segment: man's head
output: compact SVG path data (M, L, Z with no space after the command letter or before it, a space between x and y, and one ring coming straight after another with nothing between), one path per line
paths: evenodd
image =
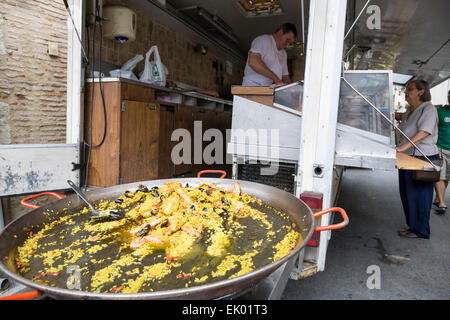
M295 26L291 23L285 23L279 27L275 30L274 36L277 46L278 50L284 49L290 45L295 39L297 36L297 31Z

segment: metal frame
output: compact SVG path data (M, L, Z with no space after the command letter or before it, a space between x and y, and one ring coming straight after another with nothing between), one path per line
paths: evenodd
M323 207L329 207L332 202L332 190L335 140L342 59L344 33L346 18L346 0L329 0L327 1L311 1L307 50L303 99L303 115L301 133L301 142L299 154L300 161L297 174L297 196L306 191L318 192L323 194ZM331 231L321 232L318 252L313 252L317 257L318 271L323 271L325 267L325 260L327 247ZM325 214L320 221L321 226L329 224L330 214ZM317 165L322 166L323 175L319 177L315 175L314 170ZM314 251L318 248L310 248Z

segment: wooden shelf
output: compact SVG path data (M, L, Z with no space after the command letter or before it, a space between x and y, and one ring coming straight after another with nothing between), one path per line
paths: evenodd
M269 87L263 86L232 86L232 90L231 91L233 95L268 95L273 96L274 94L274 89Z
M396 165L397 169L410 170L422 170L426 168L432 167L430 163L405 154L400 152L397 152L397 160Z

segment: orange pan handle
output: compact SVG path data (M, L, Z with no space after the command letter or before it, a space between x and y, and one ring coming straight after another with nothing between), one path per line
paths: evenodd
M41 295L42 294L38 291L30 291L28 292L27 292L11 295L4 297L0 298L0 300L28 300L40 297Z
M202 174L207 173L221 173L220 179L221 179L225 178L226 174L226 171L222 170L203 170L198 172L197 177L200 178Z
M337 224L330 225L326 226L315 227L315 231L319 231L317 232L328 230L333 230L340 229L348 225L349 221L349 219L344 209L343 209L339 207L334 207L327 209L313 214L315 218L316 218L323 215L324 214L332 212L338 212L342 215L343 221Z
M39 208L39 206L27 203L28 200L37 198L42 196L47 195L53 196L59 199L61 199L64 197L54 192L44 192L42 193L33 195L25 198L20 202L22 206L27 207L33 209Z

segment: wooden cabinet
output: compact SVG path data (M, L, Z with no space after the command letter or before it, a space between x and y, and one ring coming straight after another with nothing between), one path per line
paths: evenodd
M122 100L122 110L120 113L120 139L116 142L119 146L119 182L126 183L155 179L159 176L160 163L159 156L161 154L159 142L160 142L160 128L164 123L160 121L160 111L161 107L157 104L137 101Z
M92 138L93 148L86 148L85 164L89 156L88 179L88 185L100 187L106 187L126 183L156 179L163 179L186 173L195 174L202 169L215 169L216 165L208 165L203 162L203 150L211 141L203 141L204 132L212 127L220 130L225 138L225 128L231 128L231 113L227 112L211 110L202 107L155 101L155 89L144 86L118 81L102 82L103 94L106 111L106 134L103 144L97 146L102 139L105 125L102 100L99 84L95 83L95 89L92 93L92 83L87 83L85 97L84 137L86 142L90 143ZM175 165L172 160L172 148L181 141L171 141L172 134L175 129L186 129L190 136L190 163ZM202 121L202 132L194 132L194 121ZM194 150L194 139L202 140L201 149ZM91 98L93 98L92 113L91 118ZM194 160L202 162L194 165Z
M92 127L92 142L93 148L86 148L85 159L89 157L88 178L88 185L100 187L106 187L124 183L154 179L158 178L159 162L160 114L160 106L152 101L153 89L119 82L102 83L106 114L106 135L102 144L98 146L102 139L105 125L103 107L99 83L95 83L95 87L92 112L92 126L90 120L91 116L91 105L92 83L86 85L84 135L85 141L90 144L91 128Z

